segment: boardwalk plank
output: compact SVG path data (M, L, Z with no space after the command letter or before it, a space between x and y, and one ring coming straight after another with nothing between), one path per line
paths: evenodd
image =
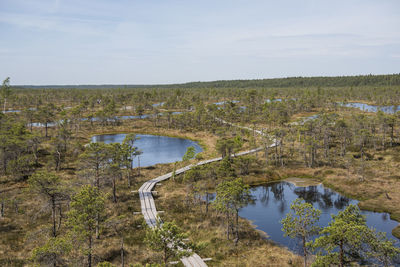
M141 206L141 210L145 220L149 227L156 227L157 223L157 217L158 213L156 209L155 202L153 196L151 192L156 185L158 183L172 177L173 173L171 172L150 180L146 182L140 187L138 191L140 199ZM183 257L181 260L185 267L207 267L206 263L202 260L200 256L195 253L189 257ZM201 161L196 164L191 164L175 171L176 175L183 173L189 170L195 166L205 165L214 162L221 161L223 157L212 158L214 159L205 160ZM230 125L236 127L249 130L261 135L265 135L262 131L258 130L254 130L248 127L236 125L237 124L230 123L218 118L215 119L222 123ZM231 155L233 157L245 155L253 153L260 151L265 148L262 147L257 148ZM268 147L274 147L280 144L276 139L272 139L272 144Z

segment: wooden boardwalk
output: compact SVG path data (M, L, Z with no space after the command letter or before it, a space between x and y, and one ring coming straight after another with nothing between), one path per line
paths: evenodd
M173 172L171 172L150 180L146 182L140 187L138 191L140 198L141 206L141 210L145 220L148 226L153 228L157 226L157 222L158 214L152 193L152 191L156 184L172 177ZM194 253L190 256L181 258L182 263L187 267L206 267L207 265L200 256ZM204 165L222 160L222 157L217 157L217 158L206 160L201 161L196 164L191 164L175 171L175 175L177 175L185 172L196 166ZM262 147L261 147L237 153L232 155L232 157L240 156L249 154L254 153L263 149ZM231 125L237 127L247 129L253 131L251 128L236 125L232 124L220 119L216 119L222 123ZM254 130L255 132L262 135L262 132L258 130ZM275 140L270 147L276 146L276 141Z

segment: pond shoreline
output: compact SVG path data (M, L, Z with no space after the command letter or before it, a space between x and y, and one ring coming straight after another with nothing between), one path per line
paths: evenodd
M149 167L158 164L180 162L190 146L195 149L195 155L203 151L201 146L197 142L184 138L169 137L164 135L141 134L137 134L134 145L141 154L136 156L137 160L132 161L133 168L140 167ZM100 142L108 144L111 143L122 143L128 134L126 133L121 133L119 134L109 134L95 135L91 137L91 142Z
M209 147L206 145L202 139L190 137L184 133L183 134L169 133L169 131L163 132L159 132L152 129L148 129L132 130L124 129L118 130L112 129L114 130L91 131L86 138L90 140L89 136L95 135L108 134L118 134L127 133L144 134L148 134L160 136L164 136L176 138L182 138L197 142L198 144L203 150L200 154L210 153ZM337 192L341 194L346 197L354 199L359 201L358 206L362 206L363 199L360 199L355 196L340 189L340 187L332 185L324 181L324 179L304 176L297 179L309 180L313 180L323 184L324 186ZM400 218L393 216L393 212L387 210L383 207L362 207L362 210L366 211L377 212L382 212L390 214L390 219L395 221L399 223L399 225L392 229L392 233L395 237L400 239ZM284 181L289 178L293 178L294 176L290 177L286 177L278 179L261 181L252 182L248 183L251 187L260 185L274 183ZM209 156L207 154L207 159Z
M337 189L324 183L321 179L315 178L307 178L288 177L280 179L271 181L251 183L246 183L252 188L254 188L265 185L266 186L283 182L286 182L292 184L297 187L319 186L319 185L345 197L353 201L357 201L357 206L359 206L361 211L373 213L384 213L389 214L390 220L394 221L399 224L392 230L392 234L397 242L400 242L400 237L396 235L395 229L400 227L399 221L394 218L390 212L382 210L376 210L360 207L361 200L344 193ZM277 241L272 239L270 234L266 231L259 228L261 227L256 223L254 219L248 218L242 215L238 216L247 221L256 232L263 238L267 240L272 242L278 246L287 247L286 245L282 244ZM209 194L215 194L215 191L210 191ZM286 203L289 205L291 203ZM292 252L296 253L295 251Z
M295 177L287 177L271 181L267 181L263 182L259 181L255 183L248 183L249 187L254 187L263 185L267 185L286 181L296 185L291 179L295 179L314 180L313 182L317 182L317 181L325 187L338 193L342 195L347 198L353 199L358 201L357 206L363 211L379 213L386 213L390 215L390 219L397 222L399 224L394 228L392 230L392 235L400 240L400 220L397 216L393 216L393 212L388 211L383 208L371 208L368 206L366 207L362 205L363 200L358 198L354 195L349 194L340 189L340 187L335 186L326 182L322 179L315 178L311 177L303 177L299 178Z
M315 180L308 185L313 186L317 184L319 189L315 188L301 189L302 185L293 187L288 184L294 185L293 182L300 179L287 178L264 183L265 187L259 185L255 187L252 186L251 194L255 197L255 204L247 206L241 211L240 217L248 222L255 231L259 233L261 237L280 246L286 247L294 253L298 253L292 242L288 245L287 241L282 241L286 238L279 237L280 226L278 222L288 211L292 198L301 197L301 194L305 194L306 198L319 207L323 212L320 223L326 226L331 219L330 214L335 214L350 204L359 204L358 200L346 197L335 190L331 189L320 182ZM389 237L396 240L399 245L398 237L393 234L390 237L390 229L399 221L391 219L389 220L382 216L387 216L388 212L377 212L366 209L360 208L367 217L367 222L369 227L377 228L381 231L388 233ZM276 198L280 187L287 188L283 190L281 198ZM275 210L281 205L285 205L285 209L280 211ZM276 183L276 191L270 186ZM313 196L315 193L322 194L315 198ZM325 201L325 194L330 197ZM335 201L344 201L342 204ZM325 203L331 203L327 207ZM324 188L329 189L327 193ZM340 200L342 195L344 200ZM310 178L306 178L302 180L307 180Z

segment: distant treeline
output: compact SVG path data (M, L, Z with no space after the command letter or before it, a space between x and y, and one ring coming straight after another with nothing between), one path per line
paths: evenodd
M325 77L295 77L281 78L265 79L243 80L225 80L205 82L193 82L178 84L141 85L57 85L35 86L30 85L18 86L14 86L14 88L39 89L69 89L73 88L80 89L116 89L139 88L270 88L307 87L317 87L321 86L328 87L367 86L400 86L400 74L389 74L387 75L369 75L347 76Z
M227 80L208 82L194 82L177 85L170 85L172 86L179 87L178 86L187 88L191 87L200 88L198 87L211 88L226 87L249 88L249 87L256 88L266 88L277 87L281 88L294 87L313 87L324 86L333 87L356 86L377 86L388 85L386 86L400 85L400 74L393 74L389 75L370 75L348 76L326 77L297 77L281 78L267 79L245 80Z

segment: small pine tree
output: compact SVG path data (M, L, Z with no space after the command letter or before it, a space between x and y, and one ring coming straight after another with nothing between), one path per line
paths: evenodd
M149 228L146 233L145 242L151 249L158 252L162 252L163 256L163 261L166 267L169 258L176 256L181 257L190 255L191 253L188 245L182 241L187 237L178 227L174 222L164 222L162 225L160 218L157 221L157 226L153 228Z
M183 161L187 161L192 159L194 158L196 154L195 149L193 146L191 146L187 148L187 150L182 159Z
M365 249L364 244L367 244L370 236L370 231L366 224L366 218L361 213L358 207L354 205L349 205L346 209L340 212L336 215L332 215L332 220L327 227L323 228L320 233L322 235L314 241L313 246L316 249L321 248L326 252L320 251L318 252L316 260L313 264L313 266L321 266L336 265L342 267L351 262L356 260L365 259Z
M296 238L300 240L303 248L304 266L305 267L307 266L307 257L309 253L308 249L309 245L307 243L312 236L317 234L320 228L315 224L318 222L321 212L320 210L316 209L309 203L304 202L304 199L298 198L292 203L290 207L293 213L288 213L284 219L281 222L283 226L284 235L292 238Z
M88 266L91 267L92 265L93 241L93 237L95 234L99 222L99 218L103 218L105 197L103 196L97 188L89 185L85 185L87 186L82 187L81 191L73 197L71 204L71 209L68 214L68 224L71 228L71 231L82 241L86 240L87 244L87 249L83 250L87 256L88 262Z

